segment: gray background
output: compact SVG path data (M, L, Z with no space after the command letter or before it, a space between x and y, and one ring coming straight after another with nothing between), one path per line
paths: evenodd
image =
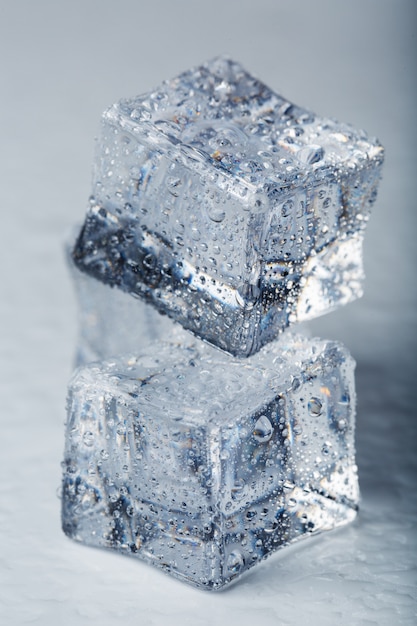
M1 280L0 583L0 622L7 624L110 624L207 626L216 624L245 625L353 624L370 625L414 624L416 616L415 359L416 348L415 221L416 154L415 89L416 3L408 0L296 0L186 1L76 0L70 1L0 1L0 73ZM363 299L313 324L315 334L344 341L357 360L358 416L357 446L363 505L358 520L350 527L281 552L225 593L213 595L193 590L139 562L79 546L66 539L60 531L58 488L63 440L64 403L76 335L76 308L61 248L69 227L82 219L88 200L94 137L102 109L121 97L143 92L183 70L224 51L243 63L253 73L292 100L322 114L350 122L379 137L386 148L386 165L379 195L368 229L365 249L366 293Z

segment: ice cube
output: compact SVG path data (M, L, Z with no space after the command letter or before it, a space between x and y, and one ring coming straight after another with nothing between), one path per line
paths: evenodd
M104 113L95 163L91 205L73 254L78 267L100 280L145 298L198 336L235 355L248 357L289 324L318 316L361 295L362 266L361 251L364 228L375 196L384 152L378 142L344 124L321 118L291 103L248 74L240 65L226 58L218 58L167 82L150 94L119 102Z
M84 544L111 549L142 559L195 586L214 590L227 584L278 549L302 538L346 524L357 515L358 489L354 452L355 397L352 358L340 343L292 336L289 332L243 362L200 342L185 346L157 342L148 346L137 356L125 357L77 369L70 384L63 484L63 527L68 536Z

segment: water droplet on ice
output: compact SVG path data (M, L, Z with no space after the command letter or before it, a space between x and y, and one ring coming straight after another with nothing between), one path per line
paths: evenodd
M244 560L240 552L236 551L232 551L229 555L227 559L226 566L228 571L234 573L238 573L241 569L244 564Z
M326 456L330 453L332 444L331 443L326 441L323 445L322 448L322 454Z
M90 431L86 431L83 436L83 442L87 447L91 447L94 443L94 434Z
M256 423L252 434L254 438L258 441L262 443L269 441L271 438L274 430L272 425L269 419L264 415L259 417Z
M318 398L312 397L309 402L308 405L308 409L310 416L314 417L318 417L322 412L322 404Z
M181 179L177 177L168 177L167 182L166 180L167 187L169 191L173 196L178 197L180 188L182 183Z
M294 204L295 203L291 200L287 200L282 206L281 211L282 217L287 217L291 214Z
M143 259L143 264L146 268L150 269L154 269L154 268L156 264L156 260L153 254L147 254Z
M144 121L151 119L151 115L150 111L144 108L139 107L134 109L131 111L130 116L133 120Z
M221 207L213 205L211 205L208 209L208 215L210 219L214 222L218 223L222 222L225 218L226 213L225 212Z
M323 159L324 155L324 151L322 147L317 145L310 145L302 148L298 151L297 156L299 160L303 163L308 164L313 164L318 162Z

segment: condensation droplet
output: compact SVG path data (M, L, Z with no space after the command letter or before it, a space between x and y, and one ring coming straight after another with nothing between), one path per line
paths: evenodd
M87 447L91 447L94 443L94 434L90 431L86 431L83 436L83 442Z
M168 190L173 196L178 197L180 190L180 189L182 182L180 178L176 177L168 177L167 181L166 182Z
M341 405L347 405L350 403L350 399L349 392L348 394L347 392L343 394L338 403Z
M258 441L262 443L269 441L271 438L274 430L272 425L269 419L264 415L259 417L256 423L252 434L254 438Z
M156 264L156 259L154 255L152 254L147 254L143 259L143 264L146 268L150 269L154 269L154 268Z
M119 422L116 427L116 431L118 435L124 435L126 431L126 428L124 424L125 423Z
M322 412L322 404L318 398L312 397L309 402L308 405L308 411L310 416L314 417L318 417Z
M331 443L326 441L323 445L322 448L322 454L326 456L330 453L332 444Z
M271 519L273 520L268 520L265 524L264 528L264 532L270 534L276 531L279 525L279 522L275 519Z
M151 119L151 115L150 111L144 108L138 108L140 107L133 109L130 115L131 118L138 121L146 121Z
M282 206L281 211L282 217L287 217L291 214L294 204L295 203L291 200L287 200Z
M234 485L233 489L236 491L242 491L245 485L245 481L242 479L236 479Z
M321 146L315 145L310 145L302 148L298 151L297 156L299 160L303 163L308 164L312 164L316 163L320 161L324 158L324 150Z
M295 391L300 388L301 384L300 380L296 377L294 377L292 381L291 387L293 391Z
M234 551L229 554L227 559L226 566L228 571L234 573L238 573L242 568L244 564L244 560L243 557L239 551Z
M220 207L213 205L211 205L208 209L208 215L210 219L214 222L218 223L222 222L225 218L226 214L224 210L223 211Z

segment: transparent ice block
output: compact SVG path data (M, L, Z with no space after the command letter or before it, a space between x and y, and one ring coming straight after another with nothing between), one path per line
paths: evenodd
M104 113L94 168L93 190L88 214L74 251L74 260L80 269L105 282L146 299L198 336L235 355L248 357L289 324L316 317L361 296L362 266L361 251L364 228L375 197L384 150L377 141L347 125L325 119L288 102L228 58L218 58L166 82L150 94L118 102Z
M352 358L340 343L302 338L287 333L277 342L273 342L245 361L233 358L201 342L186 346L156 342L143 349L139 356L127 356L77 369L70 384L63 484L62 516L64 532L73 539L92 546L108 548L142 559L193 585L207 589L217 589L229 583L276 550L303 538L343 525L355 517L359 499L354 450L355 395Z

